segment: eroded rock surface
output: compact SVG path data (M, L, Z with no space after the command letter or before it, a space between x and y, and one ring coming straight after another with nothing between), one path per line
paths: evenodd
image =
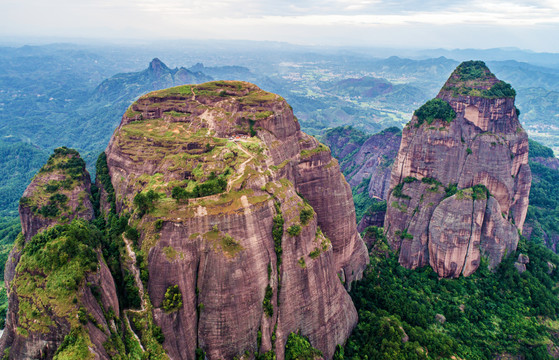
M363 180L371 178L367 190L371 198L386 200L388 195L392 165L398 151L401 138L401 131L396 127L389 128L368 137L357 130L345 127L347 128L338 128L328 132L324 138L325 143L337 151L332 154L338 159L342 159L341 168L352 187L357 187Z
M390 183L392 166L396 157L401 139L401 132L398 128L392 127L370 136L350 127L341 127L330 130L324 135L323 139L333 150L333 154L340 162L340 166L353 189L359 194L365 192L370 198L375 199L375 203L387 200ZM384 223L385 209L377 206L376 208L369 208L359 222L358 231L361 232L370 226L382 227Z
M165 336L164 348L172 359L194 359L196 347L203 349L209 359L228 359L248 353L274 351L282 360L285 343L290 332L300 332L328 358L332 357L337 344L343 343L357 322L357 313L340 279L348 286L361 276L368 259L366 248L357 231L351 192L328 148L302 132L289 105L279 96L264 92L252 84L237 82L215 82L194 86L182 86L152 93L142 97L127 110L106 151L108 167L116 198L118 212L130 211L133 215L131 221L141 232L140 247L147 254L149 265L148 294L154 309L154 318ZM163 308L164 295L168 287L179 286L182 297L182 308L169 312ZM150 190L157 194L152 207L141 214L134 200L138 193L146 194ZM268 285L272 296L266 295Z
M465 62L455 70L436 98L450 105L456 116L450 119L413 117L404 130L398 155L392 170L385 228L392 247L400 250L400 262L404 267L415 268L430 264L440 276L454 277L472 274L480 264L480 256L488 256L490 268L496 266L506 253L516 249L518 233L522 228L526 216L531 177L528 161L528 139L518 120L514 102L514 90L496 78L482 62Z

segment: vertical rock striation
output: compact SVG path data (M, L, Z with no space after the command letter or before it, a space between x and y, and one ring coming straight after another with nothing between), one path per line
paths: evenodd
M416 268L430 264L441 277L456 277L473 273L479 267L481 256L488 257L490 267L496 266L505 254L515 249L526 216L531 177L528 161L528 139L519 122L514 104L515 91L509 85L497 79L481 61L469 61L458 66L434 100L430 101L416 111L412 119L404 129L399 152L392 171L385 227L391 246L400 250L400 263L407 268Z
M383 226L385 214L384 204L378 203L387 200L390 183L392 166L396 157L401 139L401 130L395 127L388 128L376 134L368 136L356 129L349 127L339 127L326 132L322 140L332 149L332 153L340 162L340 166L350 185L357 194L364 193L374 200L375 207L369 207L358 224L358 231L362 232L369 226Z
M366 248L357 231L351 192L328 148L302 132L290 106L279 96L265 92L249 83L227 81L180 87L154 92L142 97L128 109L106 150L108 169L115 192L117 211L132 213L131 224L141 230L140 247L147 255L149 266L148 291L156 323L161 327L165 337L164 348L172 359L195 359L195 349L201 348L211 360L274 351L281 360L287 338L291 332L300 332L328 358L332 357L337 344L343 343L357 322L357 313L340 279L348 286L361 276L368 259ZM183 306L170 312L164 306L166 290L177 285L181 294ZM150 195L152 204L141 211L138 199Z

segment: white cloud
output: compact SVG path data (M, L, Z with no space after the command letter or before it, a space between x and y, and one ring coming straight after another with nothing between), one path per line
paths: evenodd
M110 37L225 38L284 41L297 43L348 44L390 44L394 46L413 45L427 47L446 46L468 40L478 47L499 46L516 46L529 48L546 47L559 51L559 38L548 35L559 28L559 0L402 0L398 1L378 0L177 0L50 0L3 0L3 20L0 24L0 34L7 36L16 34L31 35ZM460 32L467 28L468 33Z

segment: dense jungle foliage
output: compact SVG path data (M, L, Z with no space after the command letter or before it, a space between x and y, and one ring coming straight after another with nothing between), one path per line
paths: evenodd
M464 359L493 359L499 355L522 355L527 359L550 359L548 349L555 351L559 341L556 335L559 325L559 302L557 284L559 280L559 257L544 247L522 239L516 252L512 254L494 271L489 271L485 261L473 276L454 279L439 279L437 274L429 267L410 271L398 265L398 256L391 251L380 228L371 227L366 230L365 236L376 239L371 254L371 261L363 280L355 284L351 294L359 313L359 322L343 351L344 359L445 359L454 356ZM527 270L522 274L514 267L514 263L520 253L528 255L530 259Z
M553 165L547 166L546 160L559 166L559 162L554 158L552 150L534 141L530 141L530 152L529 163L532 173L532 182L525 228L531 230L530 237L531 241L545 245L550 248L554 249L559 239L559 194L556 190L557 184L559 184L559 170L553 169Z

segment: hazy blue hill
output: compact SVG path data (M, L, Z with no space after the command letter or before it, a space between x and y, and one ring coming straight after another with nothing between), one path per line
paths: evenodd
M426 102L431 97L426 92L415 86L404 84L394 85L392 92L381 95L374 100L380 103L390 104L392 108L402 110L410 113Z
M354 98L371 99L390 92L393 90L393 86L388 80L376 78L365 76L367 77L346 79L330 84L324 84L323 88L328 91L339 95Z
M493 48L491 49L429 49L417 51L408 51L409 56L417 56L419 55L427 57L442 56L460 61L464 61L472 59L480 59L487 62L496 61L501 61L513 59L524 62L530 63L536 65L559 68L559 54L555 53L536 52L514 48Z
M20 197L32 178L40 167L45 163L49 155L48 153L31 144L20 142L0 141L0 216L17 216L17 205Z
M442 57L419 60L407 59L394 56L388 58L371 62L370 69L391 80L394 78L404 80L409 83L431 84L435 85L445 81L453 70L458 65L458 61Z
M199 71L192 71L183 67L179 68L171 69L160 60L156 58L152 60L147 69L139 72L125 73L117 74L104 81L95 89L89 102L100 102L115 103L123 100L129 102L141 94L157 89L161 89L184 84L197 84L213 80L213 78Z
M217 80L233 80L250 81L254 81L258 77L247 68L242 66L230 66L232 65L205 67L203 63L198 63L188 69L193 72L198 72L206 74L212 77Z
M505 61L496 61L488 62L487 64L498 77L504 79L516 88L535 87L540 87L552 90L559 90L559 69L550 68L546 67L533 65L528 63L511 60Z
M19 48L9 48L5 47L0 49L0 137L9 136L39 145L44 148L53 148L60 144L56 141L65 141L66 128L75 124L67 123L69 118L75 117L75 110L90 98L91 93L100 82L115 73L129 68L125 65L82 47L66 45L52 45L48 46L26 46Z
M538 124L543 127L547 125L553 124L557 125L559 122L559 91L555 91L542 88L530 87L532 88L522 88L521 91L517 91L517 98L519 103L521 103L521 119L528 123Z
M320 85L324 93L346 100L350 100L347 105L341 108L350 115L355 115L361 110L356 108L352 111L347 109L352 109L352 102L370 103L382 108L398 110L411 112L426 101L429 97L424 91L414 86L407 84L394 84L384 79L366 76L359 78L351 78L333 82L328 82Z

